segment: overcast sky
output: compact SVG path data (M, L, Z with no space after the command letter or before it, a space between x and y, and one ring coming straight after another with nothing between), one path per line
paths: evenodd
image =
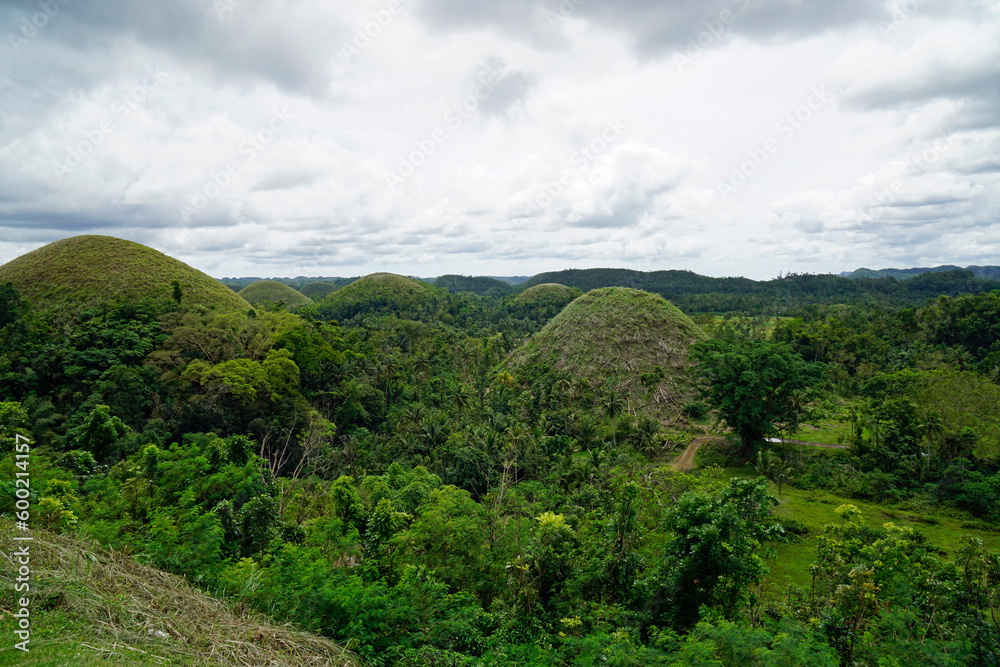
M1000 0L301 0L139 0L117 3L76 0L0 1L0 263L66 235L107 234L147 244L215 276L359 275L383 270L428 277L442 274L513 275L571 268L689 269L704 275L773 278L781 272L836 272L858 268L1000 264Z

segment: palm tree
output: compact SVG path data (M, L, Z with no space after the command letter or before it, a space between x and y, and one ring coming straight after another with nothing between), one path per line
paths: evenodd
M459 413L460 413L467 409L471 403L471 397L464 385L459 385L449 390L448 397L451 402L456 408Z
M944 424L942 418L936 413L929 413L923 420L919 427L924 433L927 443L927 451L926 455L927 463L927 467L929 467L931 455L934 448L935 438L932 436L937 436L938 451L942 450L940 438L944 432Z
M576 429L577 431L577 440L584 449L588 449L592 444L596 438L597 432L597 427L592 417L585 415L577 419Z
M640 450L651 456L655 451L655 444L654 439L660 428L659 422L647 417L641 420L637 428L640 438Z
M615 390L611 389L604 397L601 406L609 420L613 420L624 411L625 403Z
M784 460L777 457L769 450L758 450L757 462L754 465L755 469L762 475L774 482L778 487L779 498L781 498L783 485L788 479L792 470L792 466Z
M557 409L563 407L570 392L572 386L568 374L564 372L558 372L554 377L549 392L550 400Z
M604 397L601 406L609 420L612 422L612 439L615 446L617 445L617 435L614 423L615 419L625 410L625 403L615 390L611 389Z

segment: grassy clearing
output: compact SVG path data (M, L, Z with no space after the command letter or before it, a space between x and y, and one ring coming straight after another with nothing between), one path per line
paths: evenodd
M916 499L894 506L882 505L848 498L820 490L801 490L784 483L776 512L780 517L796 521L808 528L808 534L791 543L770 545L776 556L768 561L770 572L765 582L765 591L770 595L784 595L790 584L805 587L810 584L809 566L815 561L816 547L826 525L841 521L834 511L839 505L852 504L860 509L868 526L880 526L888 522L911 528L925 536L930 544L948 558L953 559L965 535L980 537L987 548L1000 552L1000 529L970 517L955 509L924 503ZM734 443L722 440L703 444L694 460L699 467L719 466L719 476L724 479L736 477L757 477L760 473L751 465L742 465L733 458ZM805 447L805 455L810 458L835 455L837 450ZM792 460L798 455L799 445L786 445L786 455ZM777 485L770 483L772 493L778 497Z
M1000 551L1000 532L962 527L969 521L935 513L898 510L875 504L841 497L821 491L803 491L785 485L777 512L779 516L796 520L809 528L809 534L797 543L774 545L776 557L768 562L770 573L767 578L766 589L773 593L785 592L789 584L808 586L810 582L809 567L814 561L819 538L825 525L840 521L834 510L842 504L853 504L860 509L868 525L880 526L888 522L911 528L925 536L931 544L950 559L954 558L963 536L971 534L981 538L987 548Z
M30 549L32 587L30 592L31 628L30 654L12 647L16 620L9 614L15 609L14 566L10 555L16 547L12 537L14 529L10 520L0 520L0 637L0 664L66 666L114 665L353 666L359 664L354 656L332 642L286 625L278 625L217 600L193 588L185 579L137 563L132 557L69 537L34 531Z
M840 521L834 510L842 504L853 504L860 509L868 526L880 526L888 522L911 528L925 536L929 543L949 559L953 559L964 535L974 535L982 539L987 548L1000 552L1000 531L943 508L938 511L919 509L901 509L843 497L820 490L801 490L786 484L782 488L780 503L776 511L779 517L795 520L808 528L809 534L792 543L771 545L776 556L768 561L770 572L765 583L765 590L772 595L786 593L789 584L805 587L810 583L809 567L814 561L819 538L824 532L824 526ZM754 477L758 474L751 466L740 468L724 468L722 474L728 477ZM772 492L777 496L777 486L771 483Z
M801 424L798 431L787 437L813 443L835 445L846 445L850 443L851 427L850 422L843 422L832 420L826 420L813 424Z

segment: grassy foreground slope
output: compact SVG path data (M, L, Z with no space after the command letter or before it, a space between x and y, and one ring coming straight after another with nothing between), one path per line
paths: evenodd
M182 305L188 307L198 305L223 312L248 310L249 304L216 279L154 249L128 240L96 235L83 235L59 240L18 257L0 267L0 284L10 282L19 293L30 301L35 309L47 313L63 312L71 315L85 309L106 303L133 302L143 298L170 299L173 295L172 281L178 281L182 294Z
M311 299L287 284L272 280L259 280L239 291L239 296L254 305L266 302L278 303L283 302L288 309L312 303Z
M642 407L648 413L662 417L675 417L689 397L686 380L690 345L704 337L704 333L681 311L658 295L627 288L610 287L593 290L571 302L521 348L512 354L508 363L512 370L526 375L550 370L585 380L592 388L618 391L627 401L630 410Z
M30 596L31 641L28 654L13 647L17 621L8 613L0 614L0 632L6 639L0 646L0 664L73 666L110 665L354 666L360 664L353 655L330 641L287 626L279 625L231 607L195 589L183 578L137 563L131 556L77 540L66 535L56 536L43 531L33 531L30 546L31 585ZM15 611L15 560L10 555L24 543L14 544L14 525L8 520L0 520L0 604L5 612Z

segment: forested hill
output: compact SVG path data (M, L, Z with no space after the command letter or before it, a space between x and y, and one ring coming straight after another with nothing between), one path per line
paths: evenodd
M864 268L860 268L850 272L844 272L839 275L849 278L868 277L893 277L903 279L911 278L915 276L930 272L940 272L961 270L961 267L950 265L944 265L935 267L920 267L901 269L891 268L875 270ZM1000 266L982 266L970 265L964 269L973 273L976 277L989 280L1000 280Z
M956 296L989 292L1000 288L1000 267L959 267L944 266L931 269L879 270L860 269L848 274L790 274L763 282L743 277L709 277L686 270L663 270L647 272L617 268L571 269L537 274L517 285L509 279L481 276L443 275L432 281L417 279L453 293L467 292L490 298L511 296L539 285L555 283L585 291L606 287L624 287L638 289L661 295L689 314L712 313L785 314L801 306L855 303L873 303L888 307L920 307L941 295ZM310 283L324 283L337 290L358 280L353 278L303 277L272 279L299 288ZM223 283L238 291L257 280L249 278L223 278Z
M546 283L559 283L586 291L609 286L629 287L659 294L687 312L706 312L721 313L738 311L758 313L800 305L868 302L894 306L916 306L940 295L957 296L962 294L989 292L1000 288L1000 281L980 279L970 271L959 269L937 272L927 272L903 281L894 277L850 278L829 274L791 274L764 282L740 277L715 278L700 275L685 270L643 271L606 269L572 269L535 275L525 283L525 287Z

